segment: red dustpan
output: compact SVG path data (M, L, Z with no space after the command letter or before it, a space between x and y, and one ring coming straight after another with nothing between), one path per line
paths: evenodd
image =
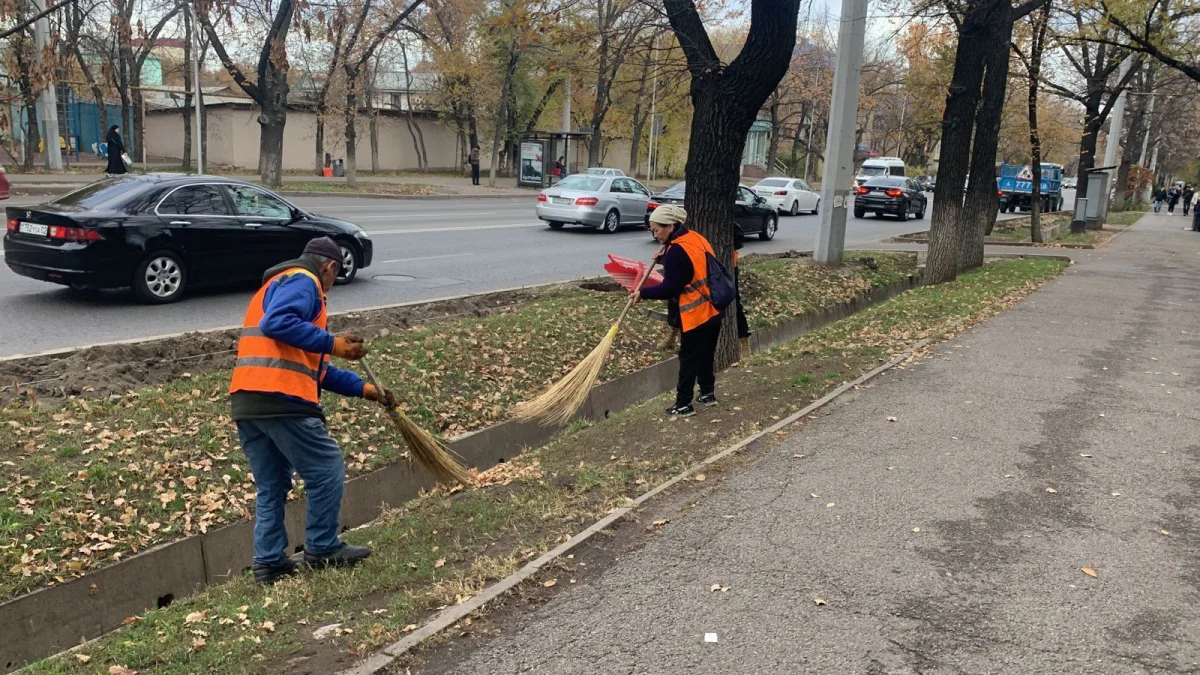
M627 290L632 291L646 271L646 264L640 261L619 256L609 253L610 262L604 265L604 269L609 273L610 277L621 285ZM649 285L660 284L663 280L662 274L656 270L651 272L645 283Z

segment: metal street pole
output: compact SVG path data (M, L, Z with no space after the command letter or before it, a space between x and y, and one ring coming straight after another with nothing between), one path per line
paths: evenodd
M657 45L658 39L656 35L651 48L655 50L654 59L654 70L652 90L652 97L650 115L650 130L648 144L648 157L646 177L647 182L653 179L656 121L656 107L658 76L658 62Z
M38 95L37 112L42 124L43 145L45 152L46 166L53 171L62 171L62 159L59 147L59 135L57 97L56 86L50 82ZM44 16L34 23L34 40L38 63L42 64L44 51L49 42L49 20ZM33 0L36 14L46 11L46 0Z
M1119 166L1118 156L1127 100L1127 89L1123 89L1118 96L1117 100L1111 112L1110 126L1106 144L1103 166ZM1119 170L1107 171L1104 183L1104 189L1101 195L1088 195L1099 199L1099 220L1101 224L1105 221L1109 208L1109 193L1113 183L1119 174ZM1135 57L1131 54L1122 61L1119 71L1118 81L1124 80L1133 63Z
M202 128L201 120L202 110L200 74L200 46L199 33L200 27L195 9L195 0L188 4L192 22L193 80L193 98L195 109L195 130L193 136L195 140L194 145L196 149L197 165L197 174L204 174L204 166Z
M562 131L568 134L571 130L571 76L569 71L565 81L565 96L562 117ZM569 172L569 168L571 164L570 153L570 141L569 136L564 136L563 143L564 171L564 175Z
M813 258L821 264L834 265L841 263L844 247L847 213L853 205L852 183L854 163L854 146L866 25L868 0L843 0L841 13L837 60L827 136L824 168L822 182L820 223Z

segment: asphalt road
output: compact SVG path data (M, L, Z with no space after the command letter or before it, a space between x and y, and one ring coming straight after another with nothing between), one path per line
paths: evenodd
M592 582L580 584L503 626L503 633L472 651L453 673L631 673L1046 674L1196 673L1200 657L1197 472L1200 459L1196 438L1199 320L1194 308L1200 244L1183 217L1149 217L1103 251L1079 252L1067 274L998 317L936 348L932 357L891 373L835 402L756 464L732 475L713 495L688 504L643 549L621 558Z
M651 238L640 228L607 235L573 226L555 233L534 217L533 198L410 201L337 197L294 198L305 209L355 222L369 231L375 246L374 262L351 285L335 288L330 295L330 308L335 311L422 300L600 275L608 252L646 260L655 250ZM245 287L192 293L179 303L165 306L141 306L125 292L82 295L56 285L20 277L3 266L0 279L0 356L35 353L52 349L238 325L250 292ZM820 216L781 217L778 235L769 243L750 237L745 252L813 249ZM851 218L847 226L846 248L866 245L883 238L927 228L929 220L901 222L891 218ZM34 204L45 198L12 199L4 205Z

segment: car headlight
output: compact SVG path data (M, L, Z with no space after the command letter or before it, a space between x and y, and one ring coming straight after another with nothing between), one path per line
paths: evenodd
M369 239L369 234L365 229L359 228L355 233L355 237L359 239Z

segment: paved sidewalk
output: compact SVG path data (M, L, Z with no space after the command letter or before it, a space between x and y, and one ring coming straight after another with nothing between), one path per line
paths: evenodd
M937 348L933 358L887 375L845 399L666 527L662 534L600 576L517 621L455 669L462 673L1099 673L1197 672L1200 659L1200 435L1197 420L1200 403L1200 234L1184 232L1185 218L1150 215L1104 250L1076 252L1076 266L1017 307ZM726 593L711 593L713 583L729 587Z

